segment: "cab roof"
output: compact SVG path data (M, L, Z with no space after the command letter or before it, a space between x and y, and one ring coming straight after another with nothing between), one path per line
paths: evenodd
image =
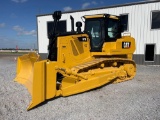
M115 19L119 19L118 16L107 14L97 14L95 15L88 15L82 16L86 19L90 19L97 18L108 18Z

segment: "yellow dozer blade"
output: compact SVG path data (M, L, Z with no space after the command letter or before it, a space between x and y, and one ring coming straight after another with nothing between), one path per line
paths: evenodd
M32 99L32 100L29 107L28 106L28 110L32 108L45 100L45 90L44 85L45 85L44 81L45 73L45 65L47 60L43 61L40 61L40 56L35 53L30 53L22 56L18 57L17 64L17 74L15 80L17 82L22 84L27 88L31 95Z
M17 62L17 70L15 81L20 83L26 86L28 90L30 93L31 95L32 93L32 85L33 71L34 63L40 60L39 54L38 56L36 53L28 53L30 54L26 54L22 56L18 57Z

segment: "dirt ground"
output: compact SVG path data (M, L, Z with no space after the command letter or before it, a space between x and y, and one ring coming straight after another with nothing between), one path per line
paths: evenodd
M160 66L149 66L137 65L137 73L136 77L132 80L121 83L115 84L106 85L100 88L87 92L80 94L67 97L58 97L60 98L50 100L34 109L27 111L26 109L29 104L31 100L31 97L26 88L19 84L13 81L13 80L16 75L16 59L18 55L4 55L0 54L0 120L83 120L143 120L160 120Z

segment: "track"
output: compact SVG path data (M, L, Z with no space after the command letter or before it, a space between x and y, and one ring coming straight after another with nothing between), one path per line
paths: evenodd
M111 67L120 68L124 69L127 73L128 75L125 76L127 77L123 77L123 76L119 79L118 79L113 83L117 83L132 79L133 78L135 77L136 71L136 65L134 61L132 60L125 59L121 58L97 58L93 60L79 65L72 67L71 69L73 72L80 73L84 71L88 71L92 69L95 69L99 67L102 68ZM123 70L122 73L123 74L124 74Z

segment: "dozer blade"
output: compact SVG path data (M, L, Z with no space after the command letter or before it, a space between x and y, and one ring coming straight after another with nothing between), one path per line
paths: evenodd
M27 88L31 95L32 99L29 106L27 110L28 110L43 102L47 99L53 98L56 94L56 73L54 69L55 63L49 64L50 63L46 60L40 61L40 56L34 53L30 53L19 57L17 63L17 75L15 79L15 81L22 84Z
M32 101L31 101L29 106L27 110L29 110L41 103L45 101L46 99L50 99L56 96L56 94L57 94L59 97L60 93L58 95L57 93L56 86L56 72L54 68L56 64L57 63L52 62L51 64L48 60L42 60L44 61L39 61L34 63L33 74L33 76L31 80L30 81L32 85L32 92L31 90ZM27 87L26 84L25 86Z
M31 84L32 88L31 88L32 90L31 92L32 100L30 103L30 105L29 105L27 110L28 110L45 101L45 67L46 61L38 61L40 62L35 62L34 66L33 75L30 81L32 85Z
M17 62L17 68L16 68L17 70L15 81L24 85L25 85L30 93L31 95L32 93L32 85L33 71L34 63L40 60L39 54L38 56L36 53L29 53L27 54L26 54L22 56L18 57Z

